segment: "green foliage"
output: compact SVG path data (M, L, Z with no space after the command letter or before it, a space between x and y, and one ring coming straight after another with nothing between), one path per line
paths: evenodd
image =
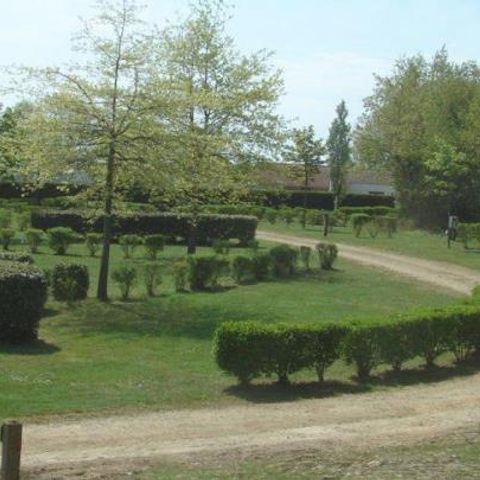
M75 301L84 300L88 296L89 282L89 274L87 266L79 264L68 264L60 263L55 265L51 273L51 285L54 298L58 301L72 302Z
M295 271L296 264L298 256L298 251L294 248L286 244L282 244L274 247L270 249L269 253L271 260L272 272L274 277L288 277L293 275Z
M216 254L224 255L228 255L230 251L230 244L229 240L219 239L215 239L212 243L212 248Z
M12 252L2 251L4 252L0 252L0 261L20 262L21 263L33 264L34 262L33 258L31 255L24 253Z
M0 230L0 242L4 250L6 251L8 250L11 243L15 236L15 232L13 229L7 228L3 228L1 229Z
M465 249L471 248L471 242L474 241L478 242L480 245L480 223L459 223L457 227L457 237L463 244Z
M161 281L161 267L158 263L150 262L143 265L143 276L144 282L148 296L151 297L155 296L156 289L160 285Z
M259 251L260 246L260 242L257 240L251 240L247 245L248 248L251 249L254 254Z
M111 276L112 280L117 283L121 291L123 300L128 300L131 290L136 283L137 279L137 270L133 267L127 265L123 265L118 267L112 271Z
M258 281L262 281L268 278L272 262L272 256L268 253L262 253L256 252L252 259L252 269L254 277Z
M177 293L185 292L187 290L189 267L189 265L185 259L179 259L173 264L172 271L174 277L175 285L175 289Z
M149 235L145 237L144 242L148 257L152 260L156 260L158 252L163 250L165 245L165 236L160 234L154 235Z
M371 217L369 221L364 224L369 235L373 239L377 237L379 232L380 232L380 226L375 217Z
M233 277L238 284L242 283L249 280L253 274L253 259L247 256L239 255L234 258L232 264L232 269Z
M296 216L296 214L294 210L289 208L282 208L279 213L279 214L283 221L287 226L291 224L295 220Z
M358 378L362 381L366 380L370 375L373 368L380 364L381 360L381 355L378 338L379 332L378 326L374 324L363 323L361 324L352 324L349 328L344 340L343 349L345 358L348 364L355 364Z
M12 225L13 215L11 210L0 210L0 229L7 229L11 228Z
M319 257L320 265L321 269L327 270L331 270L336 259L338 255L338 249L335 244L325 243L320 243L316 244L316 249Z
M44 233L42 230L36 229L28 229L25 233L25 238L31 253L37 253L38 249L42 242L44 238Z
M190 288L195 291L199 291L218 288L218 278L228 271L229 264L227 260L214 255L201 257L191 256L188 257L189 269L189 280Z
M0 262L0 343L22 343L37 339L39 322L43 314L43 310L47 297L47 281L43 271L26 263L14 262Z
M322 211L318 210L309 209L306 214L306 224L311 225L322 225L324 220L324 214Z
M67 252L69 247L74 243L81 240L82 237L77 234L71 228L65 227L55 227L47 230L48 239L48 243L49 247L53 250L56 255L65 255Z
M306 246L300 246L300 258L304 266L304 267L307 271L310 270L310 262L312 250L310 247Z
M135 234L127 234L129 235L124 235L119 238L118 242L123 252L125 260L132 257L135 251L138 247L144 243L144 239L140 236Z
M19 231L23 231L27 230L30 226L30 214L28 213L18 213L16 216L16 225Z
M95 257L95 256L99 249L102 243L103 235L98 233L87 233L85 236L85 243L91 257Z
M264 218L271 224L275 224L278 217L278 211L274 209L270 208L265 211L265 213Z
M354 214L350 216L350 220L356 237L360 237L362 230L366 224L367 225L371 220L371 218L369 215L361 213L357 213L359 214Z

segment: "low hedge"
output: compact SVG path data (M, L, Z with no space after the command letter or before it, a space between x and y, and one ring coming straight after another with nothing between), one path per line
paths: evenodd
M164 213L133 213L129 214L119 214L114 217L113 226L113 236L132 234L143 235L165 234L163 235L181 237L184 241L188 238L192 217L186 214ZM216 239L237 239L241 245L246 245L255 238L255 234L258 222L255 216L233 215L199 214L198 219L196 236L198 245L209 245ZM92 232L102 232L103 226L103 220L101 216L93 217L86 212L78 211L67 211L52 210L48 211L34 211L31 215L32 228L45 230L61 226L70 228L79 233Z
M87 297L89 286L89 273L86 265L76 264L70 264L58 263L53 268L51 276L52 290L54 298L58 301L64 301L69 302L83 300Z
M224 371L237 377L241 383L247 383L256 378L276 374L280 383L288 383L288 375L303 369L315 369L321 382L326 369L341 356L350 364L354 364L360 381L367 379L375 367L381 364L390 365L394 371L399 371L405 362L420 356L424 359L427 367L431 367L440 353L451 352L459 362L476 352L480 354L480 305L471 304L453 306L440 309L417 311L383 320L344 322L319 325L290 325L278 324L268 325L251 322L225 322L217 329L214 342L214 352L218 366Z
M18 262L0 262L0 343L24 343L36 339L38 334L38 325L43 313L43 308L47 298L47 280L44 272L34 266Z
M19 263L33 264L34 262L33 257L30 255L25 253L0 251L0 261L21 262Z

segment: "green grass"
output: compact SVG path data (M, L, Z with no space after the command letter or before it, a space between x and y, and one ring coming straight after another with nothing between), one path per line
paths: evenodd
M384 233L380 233L376 238L371 238L365 230L358 239L350 227L334 227L327 239L333 242L369 247L432 260L448 262L475 269L480 269L480 249L465 250L460 242L454 242L451 249L447 249L447 241L445 235L435 234L420 230L401 230L389 239ZM323 236L323 227L315 226L308 226L304 230L298 222L288 226L282 222L272 224L264 221L259 224L259 229L269 231L297 235L317 239L321 241L326 240Z
M148 300L141 285L134 290L132 302L121 302L119 290L112 284L111 295L114 300L111 304L101 304L92 298L77 305L69 306L54 302L48 303L48 316L41 321L40 343L30 347L3 347L0 352L0 411L3 418L37 415L134 409L164 409L298 398L377 388L376 384L358 386L350 380L353 370L340 362L333 366L330 375L345 383L332 384L320 393L317 387L292 389L285 395L268 386L261 386L248 394L233 387L235 380L222 374L215 365L212 355L212 335L217 325L224 320L256 320L270 322L318 322L354 317L381 316L419 306L438 306L455 300L450 295L387 273L362 268L340 260L335 271L303 274L288 280L241 286L235 286L231 280L226 282L223 291L215 292L175 294L172 278L166 273L157 297ZM60 257L49 254L44 246L35 257L36 264L47 268L60 261L85 263L89 266L92 282L90 292L94 295L99 259L87 257L84 245L76 245L68 256ZM185 247L167 247L160 260L167 270L168 264L185 253ZM112 269L124 262L119 247L112 248ZM138 265L143 262L140 250L130 262ZM302 374L292 379L312 381L315 376ZM200 254L212 253L210 249L201 249Z
M138 480L168 480L247 479L251 480L324 479L338 480L347 478L370 480L413 479L431 480L444 479L467 480L480 478L480 439L477 435L462 435L434 441L430 443L405 447L384 447L369 451L329 449L313 450L309 452L289 453L261 458L240 459L230 456L229 460L222 459L208 463L199 461L195 466L171 463L161 465L147 472L137 474L134 478Z

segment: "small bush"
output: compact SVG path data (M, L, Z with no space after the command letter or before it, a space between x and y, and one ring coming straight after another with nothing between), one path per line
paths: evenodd
M8 250L11 243L15 236L15 231L12 229L7 228L3 228L1 229L0 230L0 242L4 250L6 251Z
M310 261L312 249L310 247L306 246L301 246L299 252L300 250L300 257L305 269L308 271L310 270Z
M242 283L249 280L253 274L253 262L251 258L246 256L238 256L234 258L232 263L233 277L237 283Z
M161 281L161 268L159 264L155 263L146 263L143 268L143 277L148 297L152 297L155 296L156 289L160 285Z
M44 234L42 230L36 229L28 229L25 233L26 242L27 242L29 249L31 253L37 253L38 249L42 242L44 238Z
M187 290L188 277L189 267L188 263L183 259L181 259L176 261L173 265L172 272L174 277L175 285L175 289L177 293L184 292Z
M51 275L51 285L54 298L58 301L72 302L75 301L83 300L87 297L89 286L89 274L87 266L78 264L69 264L59 263L54 266Z
M55 227L48 230L48 243L49 247L53 250L56 255L65 255L67 252L70 246L82 238L77 234L70 228L66 227Z
M376 216L375 219L381 231L386 233L388 238L392 238L394 233L396 233L398 228L398 219L393 216Z
M228 255L230 251L230 243L228 240L222 239L215 239L212 243L212 248L216 254L223 255Z
M371 221L371 217L369 215L361 213L357 213L359 214L355 214L351 215L350 219L356 237L360 237L362 231L365 225Z
M96 254L100 248L103 239L103 235L98 233L87 233L85 236L85 244L88 250L91 257L95 257Z
M152 260L156 260L157 258L158 252L163 251L165 244L165 236L160 234L154 235L149 235L145 237L145 246L147 253L148 258Z
M255 254L259 249L260 248L260 244L258 240L251 240L247 245L248 248Z
M30 228L30 213L18 213L16 216L16 225L19 231L24 231Z
M288 245L282 245L284 244L273 247L269 252L271 258L272 268L272 272L275 277L287 277L293 275L295 271L296 263L298 255L298 251L294 248Z
M293 223L296 217L296 214L294 210L289 208L285 208L280 211L280 215L284 223L288 226Z
M12 221L13 217L12 212L11 210L0 210L0 229L10 229L12 225Z
M127 234L129 235L124 235L120 237L118 242L123 252L125 260L132 257L137 247L143 244L143 238L138 235L134 234Z
M269 275L272 260L269 253L257 253L252 257L252 271L254 278L258 281L262 281L267 279Z
M193 290L205 290L215 288L218 286L218 279L228 268L228 262L224 259L214 256L197 257L191 256L188 258L189 268L189 278L190 288Z
M327 270L331 270L336 259L338 255L338 247L334 244L323 243L319 243L315 246L319 256L320 264L321 269Z
M0 342L13 343L23 343L36 339L38 335L38 325L43 313L43 309L47 298L47 281L43 271L33 266L24 263L14 262L0 262Z
M376 218L372 217L369 221L365 223L365 225L367 232L371 238L375 238L377 237L379 232L380 232L380 226Z
M305 218L306 224L319 226L323 224L323 212L319 210L308 210Z
M133 267L123 265L114 270L111 275L112 280L117 283L121 291L123 301L124 300L128 300L132 288L135 284L137 279L137 270Z

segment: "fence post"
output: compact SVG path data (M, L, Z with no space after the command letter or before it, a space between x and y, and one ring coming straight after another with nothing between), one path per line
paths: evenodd
M15 422L9 422L1 426L2 455L1 472L1 480L19 480L20 476L20 464L22 441L22 424Z

